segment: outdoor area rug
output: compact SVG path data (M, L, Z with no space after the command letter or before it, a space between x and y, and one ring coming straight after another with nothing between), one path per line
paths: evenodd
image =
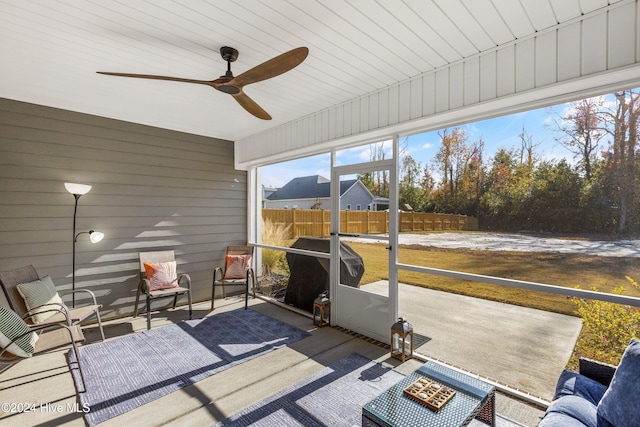
M81 406L91 409L84 416L90 426L95 425L206 378L216 373L306 337L310 334L276 319L252 310L239 309L200 319L192 320L133 334L107 341L80 347L79 351L88 391L79 394ZM79 391L83 390L73 354L69 352L69 361L76 386Z
M270 397L265 399L218 423L213 427L348 427L361 426L362 416L362 407L367 403L402 379L404 375L355 353L323 369L316 374ZM496 415L496 427L525 427L503 417ZM473 420L469 427L481 427L486 425L477 420Z
M307 378L217 424L216 427L268 426L279 427L295 426L316 427L361 426L362 406L403 378L402 374L355 353L353 353Z

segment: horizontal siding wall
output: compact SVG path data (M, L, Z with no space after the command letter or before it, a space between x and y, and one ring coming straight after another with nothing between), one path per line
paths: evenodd
M0 99L0 270L4 271L30 264L34 265L40 275L50 275L61 290L70 289L72 277L72 237L74 197L65 190L64 181L93 185L91 191L78 200L77 231L93 229L104 232L105 238L97 244L91 244L87 235L79 236L76 247L76 287L94 291L103 307L103 317L131 315L139 277L138 251L175 249L179 272L191 275L195 301L209 299L213 268L224 265L225 246L247 242L247 173L234 169L234 150L232 142L171 131L4 99ZM153 306L166 305L170 300L163 300Z
M449 126L467 120L475 120L570 99L625 84L640 84L639 49L640 20L637 0L626 0L585 15L580 19L541 32L530 38L524 38L438 69L327 110L246 138L236 142L236 166L244 168L264 164L266 160L279 160L295 154L306 155L321 151L345 141L360 141L396 133L425 131L438 126ZM620 70L627 70L620 82L602 75Z

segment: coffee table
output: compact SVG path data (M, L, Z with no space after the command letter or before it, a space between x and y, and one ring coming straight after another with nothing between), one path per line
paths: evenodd
M451 427L466 426L475 418L491 426L495 426L495 387L481 380L436 362L429 361L417 370L365 405L362 411L362 427L408 427L412 426ZM454 397L443 407L437 412L405 395L403 390L421 377L426 377L457 391Z

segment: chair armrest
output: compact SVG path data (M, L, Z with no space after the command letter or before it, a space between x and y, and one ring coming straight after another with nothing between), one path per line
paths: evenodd
M224 277L224 273L222 268L220 267L216 267L218 268L215 268L213 276L214 283L214 285L216 281L221 281ZM218 276L219 274L219 279L217 278Z
M178 278L177 282L179 286L181 281L184 277L187 281L187 287L190 291L191 289L191 280L189 275L187 274L182 274L178 276Z
M23 321L24 320L30 319L37 314L49 312L61 313L65 316L67 325L71 326L72 323L69 312L67 308L64 304L56 303L49 303L34 308L26 312L22 317ZM46 306L49 309L38 311L36 314L34 311ZM51 326L53 324L45 322L47 326ZM40 325L36 324L29 326L31 327L35 327ZM58 324L63 326L63 323L58 322L53 325ZM45 324L41 325L45 327Z
M72 344L74 341L73 332L71 328L73 326L60 323L56 323L52 324L30 325L29 324L30 330L23 333L16 337L8 344L4 347L0 349L0 356L1 358L6 351L7 353L7 348L21 338L25 336L35 332L40 332L52 328L65 328L69 334L70 339ZM54 309L53 311L58 311ZM15 357L20 357L19 355Z
M93 303L93 305L98 305L97 302L94 292L88 289L78 289L74 290L70 290L58 292L61 297L63 296L70 295L75 293L84 292L89 294L92 299Z
M579 373L600 383L608 387L610 384L616 370L616 366L586 358L579 358Z
M148 279L144 278L142 279L141 279L138 286L144 294L148 294L150 290L150 283Z

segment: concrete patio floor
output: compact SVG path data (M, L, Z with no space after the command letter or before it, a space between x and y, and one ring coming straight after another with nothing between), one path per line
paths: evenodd
M444 292L399 283L399 315L407 318L413 325L417 335L415 351L431 358L443 361L528 394L550 401L553 397L557 380L572 354L583 324L580 318L551 312ZM370 292L387 295L388 281L379 281L361 287Z
M258 299L249 302L251 308L310 332L312 336L216 374L206 379L101 424L99 426L157 426L161 425L192 426L209 426L317 372L326 366L355 352L407 374L418 368L424 362L413 360L402 363L389 357L388 348L334 328L316 328L309 317ZM36 405L35 412L11 413L0 413L0 426L85 426L82 414L65 410L68 404L72 406L78 402L75 388L66 361L66 348L37 356L21 362L0 374L0 403L31 403ZM536 426L544 411L499 393L497 397L497 413L527 426ZM105 333L108 339L146 329L145 317L126 318L105 322ZM234 297L216 301L215 312L209 312L210 302L194 304L194 318L206 316L242 307L244 298ZM185 320L187 316L184 306L174 310L161 311L152 314L152 328ZM88 345L99 340L95 327L88 327L85 331ZM60 411L55 410L56 406L64 408Z

